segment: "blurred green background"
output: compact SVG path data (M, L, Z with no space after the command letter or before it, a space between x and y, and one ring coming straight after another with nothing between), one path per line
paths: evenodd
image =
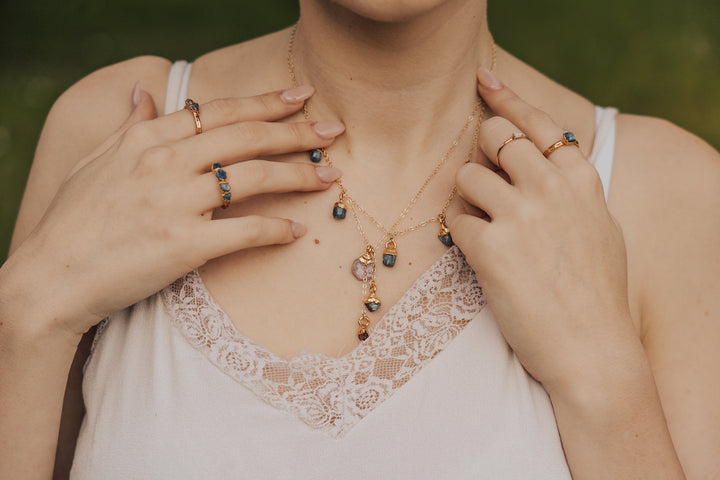
M3 27L0 31L0 262L4 262L12 230L42 124L55 98L71 84L95 69L137 55L152 54L174 59L193 59L204 52L285 27L297 19L298 9L295 0L217 0L205 2L182 0L127 0L111 2L106 0L27 1L5 0L0 6ZM720 148L720 3L715 0L590 0L578 2L523 0L509 1L489 0L490 26L499 44L544 73L602 105L614 105L625 111L668 118Z

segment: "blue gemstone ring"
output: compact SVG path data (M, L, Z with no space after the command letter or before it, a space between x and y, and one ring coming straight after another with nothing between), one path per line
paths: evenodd
M232 195L230 191L231 187L227 181L227 172L223 169L221 164L216 162L212 164L211 168L218 182L219 187L222 201L223 201L222 208L226 208L229 206Z
M556 142L546 149L542 154L547 158L556 150L561 147L575 145L573 146L579 147L579 143L576 138L573 132L568 131L564 132L560 141Z
M195 134L202 133L202 125L200 120L199 111L199 104L195 102L192 99L188 98L185 101L184 109L189 111L193 116L195 124Z

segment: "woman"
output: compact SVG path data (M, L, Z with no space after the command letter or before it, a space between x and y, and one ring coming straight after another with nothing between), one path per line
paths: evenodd
M98 71L67 91L53 108L42 137L13 240L12 254L0 271L2 318L2 477L47 478L52 470L67 374L72 371L59 447L60 459L77 440L71 478L571 478L711 478L720 471L720 383L717 379L720 297L718 291L718 154L696 138L664 122L600 109L494 46L482 1L387 2L304 0L299 26L200 57L191 68L156 58L139 58ZM84 332L105 317L84 372L85 419L79 436L77 376L89 353L79 345Z

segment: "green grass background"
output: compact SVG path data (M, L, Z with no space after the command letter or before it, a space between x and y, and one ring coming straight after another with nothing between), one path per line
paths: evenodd
M15 219L43 121L54 100L71 84L97 68L138 55L152 54L174 59L192 59L205 52L288 26L297 18L298 8L294 0L210 0L206 2L183 0L125 0L113 3L107 0L24 1L10 0L0 4L0 116L0 263L5 260ZM488 0L490 25L498 43L544 73L602 105L614 105L625 111L668 118L720 148L720 3L715 0L589 0L582 2L523 0L508 1Z

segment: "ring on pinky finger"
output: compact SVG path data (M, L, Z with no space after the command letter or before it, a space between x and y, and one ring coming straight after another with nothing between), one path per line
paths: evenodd
M225 209L229 206L232 197L230 185L227 180L227 172L223 169L221 164L217 162L214 163L212 163L211 169L214 173L217 180L220 192L222 203L223 201L222 208Z

